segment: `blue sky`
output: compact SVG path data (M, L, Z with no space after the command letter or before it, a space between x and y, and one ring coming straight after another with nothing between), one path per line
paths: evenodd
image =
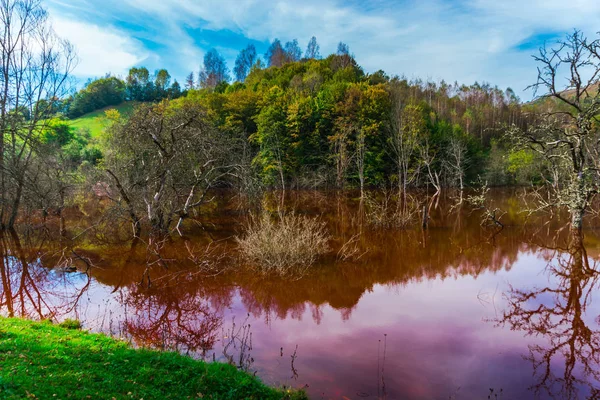
M600 0L302 0L46 0L57 32L72 41L78 51L80 61L74 74L82 80L110 73L123 76L130 67L144 65L150 69L167 68L173 77L181 81L190 72L199 70L205 52L215 47L226 59L231 70L238 51L251 42L262 55L272 39L277 38L284 42L295 38L304 49L311 36L316 35L323 55L333 52L339 41L345 41L367 72L383 69L390 75L464 83L487 82L502 88L512 87L522 99L530 99L532 94L522 90L536 78L535 64L530 55L545 42L551 44L558 38L576 28L591 36L600 29Z

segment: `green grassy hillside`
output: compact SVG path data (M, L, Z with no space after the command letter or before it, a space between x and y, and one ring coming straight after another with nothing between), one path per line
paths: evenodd
M93 334L78 330L78 323L55 325L45 322L34 322L18 319L0 318L0 399L68 399L189 399L306 399L304 392L280 390L267 387L256 378L227 364L206 363L175 353L130 348L126 343L98 334Z
M136 103L134 102L125 102L117 106L106 107L84 115L71 121L71 126L77 129L88 129L92 138L97 138L107 126L108 122L107 118L105 116L105 111L112 109L117 109L120 113L125 115L131 113Z

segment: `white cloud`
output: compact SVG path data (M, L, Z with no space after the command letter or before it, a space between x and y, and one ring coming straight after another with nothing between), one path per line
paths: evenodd
M114 29L55 16L52 20L54 28L58 35L69 40L76 48L79 60L74 72L75 77L93 77L102 76L109 72L115 74L124 75L128 69L149 56L142 45L124 33Z
M339 40L349 44L358 61L368 71L382 69L391 74L403 74L407 76L471 83L476 80L487 81L502 87L512 86L523 96L522 90L535 76L535 69L529 56L531 50L521 51L516 47L533 35L548 32L567 32L574 28L579 28L592 35L600 24L600 1L596 0L397 0L346 1L338 0L272 0L107 0L102 13L107 14L115 13L125 20L133 20L147 29L142 35L163 46L157 53L161 60L179 64L191 69L199 64L204 49L199 49L196 40L188 35L187 28L200 28L214 30L228 29L254 40L268 41L277 37L284 41L296 38L303 47L312 35L317 35L323 55L334 51ZM128 55L139 55L138 51L121 35L120 47L123 51L119 57L124 61ZM99 64L94 54L90 54L92 64L99 70L106 67ZM79 47L87 43L96 43L91 33ZM107 52L115 46L108 45Z

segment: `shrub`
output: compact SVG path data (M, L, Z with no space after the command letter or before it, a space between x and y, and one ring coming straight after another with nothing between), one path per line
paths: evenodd
M67 319L57 325L63 328L68 329L78 330L82 328L80 321L71 319Z
M370 196L365 196L366 215L368 223L374 228L383 229L405 229L419 220L419 213L421 209L421 205L415 198L405 194L404 199L400 199L390 191L383 191L380 197Z
M260 218L252 217L244 237L236 238L243 256L258 267L264 272L285 275L301 271L314 264L319 257L329 251L329 241L330 237L323 222L317 219L298 215L294 213L278 215L274 220L265 212Z

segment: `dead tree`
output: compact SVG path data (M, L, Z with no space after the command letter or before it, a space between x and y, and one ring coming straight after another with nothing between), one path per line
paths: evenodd
M231 135L224 135L213 127L201 106L191 101L178 101L174 103L164 102L157 105L142 105L126 120L117 120L109 130L109 147L103 167L109 180L117 189L110 197L116 204L121 204L129 215L137 233L142 221L147 221L154 232L166 233L174 225L178 231L183 220L192 216L195 210L209 201L208 190L227 183L226 178L231 176L238 162L234 157L237 140Z
M425 123L422 117L422 111L418 106L412 105L404 105L401 99L401 88L393 87L390 96L392 100L392 106L390 118L390 134L389 143L392 156L397 170L399 192L406 193L407 188L412 182L416 175L416 169L413 165L413 159L418 151L419 147L419 142L423 134L425 127Z
M444 165L453 183L458 184L460 191L459 203L462 203L463 199L464 185L464 181L466 169L466 165L468 161L467 152L467 146L463 139L456 136L450 138L447 149L447 156L444 161Z
M533 57L539 64L537 82L531 86L536 94L539 102L545 101L551 104L550 110L534 116L526 131L515 127L509 131L516 146L525 146L539 153L551 165L559 169L546 177L552 194L549 200L545 200L543 205L549 207L566 206L570 212L572 229L581 230L584 216L590 209L593 197L597 194L600 182L600 134L597 117L600 112L600 39L589 41L580 31L575 31L551 49L541 48L539 55Z

